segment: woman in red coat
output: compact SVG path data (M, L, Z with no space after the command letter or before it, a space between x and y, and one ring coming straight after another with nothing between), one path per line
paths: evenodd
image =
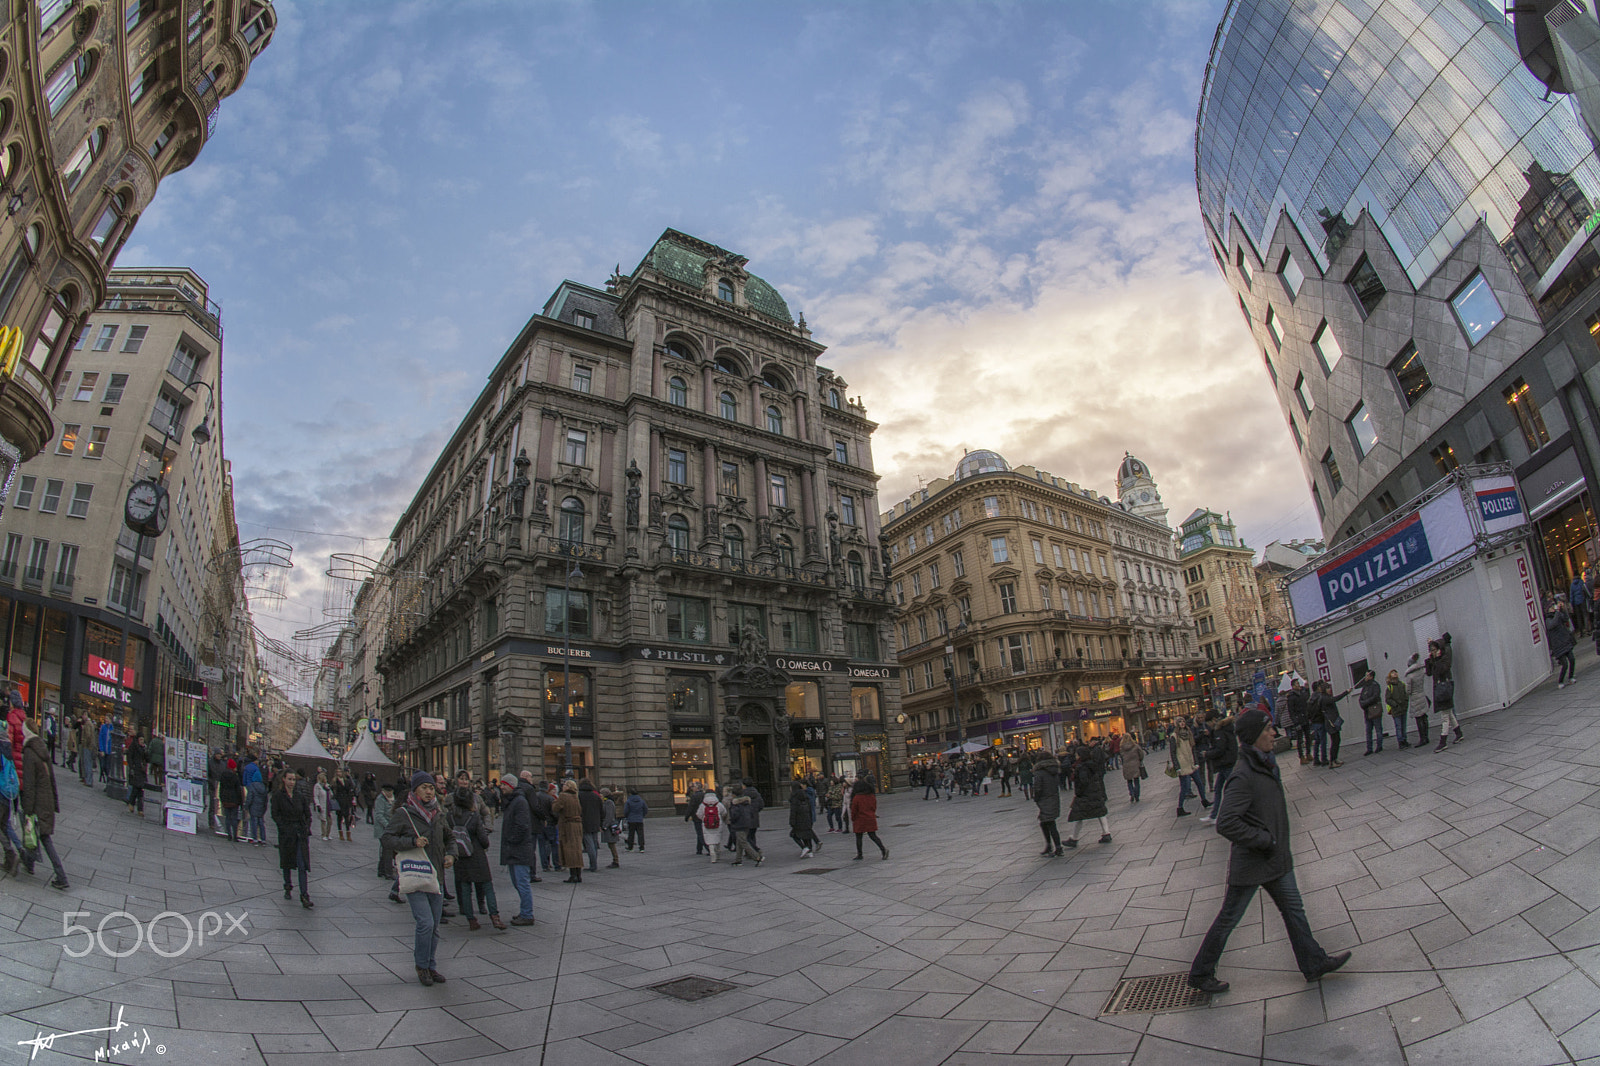
M853 788L850 803L850 815L851 825L855 833L857 852L855 860L862 861L862 839L865 834L879 847L885 861L889 856L889 851L877 835L876 801L875 790L869 777L864 776L857 780Z

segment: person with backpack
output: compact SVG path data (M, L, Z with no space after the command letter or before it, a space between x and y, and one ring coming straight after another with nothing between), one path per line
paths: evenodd
M718 862L723 827L727 820L727 810L720 800L714 789L708 787L703 793L696 814L697 826L701 826L712 834L711 839L706 841L712 864Z
M461 916L467 920L469 930L476 931L482 927L474 913L472 897L476 891L478 910L486 913L493 928L503 931L507 928L500 916L487 852L490 832L478 810L477 796L469 786L457 786L449 816L449 824L458 852L453 868Z
M696 836L696 856L703 854L707 847L703 825L698 811L706 790L701 782L697 780L691 783L686 793L685 815L684 820L693 824Z

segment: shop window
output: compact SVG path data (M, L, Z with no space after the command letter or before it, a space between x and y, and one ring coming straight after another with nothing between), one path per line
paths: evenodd
M791 682L785 689L785 700L786 712L790 718L815 720L821 718L820 696L819 687L816 682Z
M852 717L854 721L877 722L881 721L879 690L877 686L852 686Z
M708 642L708 605L706 600L692 597L668 596L666 600L666 622L667 640L703 643Z
M570 708L570 715L575 721L580 719L587 720L593 716L588 697L589 679L586 671L574 670L569 675L556 666L545 671L545 716L559 719L564 716L564 709Z
M712 740L708 738L676 737L671 738L671 770L675 803L686 803L691 786L697 783L705 788L717 788Z
M815 612L790 609L779 609L774 612L774 619L780 646L785 650L814 652L819 649L817 617Z
M1409 410L1431 387L1431 382L1425 366L1414 342L1408 341L1397 356L1389 363L1389 369L1402 394L1405 406Z
M713 681L710 675L694 673L674 673L668 675L667 698L668 714L674 717L709 719L711 715Z
M586 637L590 635L591 619L589 592L582 590L569 590L563 587L546 586L545 595L545 629L547 634Z
M1503 393L1507 405L1515 417L1529 450L1535 451L1549 443L1549 435L1537 404L1532 396L1530 387L1522 378L1518 378Z
M1347 277L1346 282L1365 316L1370 316L1381 302L1387 291L1380 277L1364 253L1352 271Z

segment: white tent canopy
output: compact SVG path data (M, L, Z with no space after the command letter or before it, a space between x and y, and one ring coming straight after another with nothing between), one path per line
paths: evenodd
M398 767L398 765L381 750L370 731L362 730L360 737L345 755L343 760L347 763L379 767Z
M284 758L297 758L324 760L330 762L336 761L333 757L316 738L309 718L302 733L296 743L284 752Z
M960 747L952 746L941 754L950 755L964 753L974 753L987 750L989 745L973 741L969 741Z
M1300 676L1297 672L1291 670L1286 672L1281 678L1277 690L1279 692L1285 692L1291 690L1293 680L1299 680L1304 688L1306 683L1304 678Z

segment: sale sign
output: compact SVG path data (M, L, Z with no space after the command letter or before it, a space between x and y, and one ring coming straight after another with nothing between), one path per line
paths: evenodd
M121 683L130 688L134 687L134 672L131 668L125 671L120 671L117 662L90 653L87 657L87 671L90 676L113 684Z

